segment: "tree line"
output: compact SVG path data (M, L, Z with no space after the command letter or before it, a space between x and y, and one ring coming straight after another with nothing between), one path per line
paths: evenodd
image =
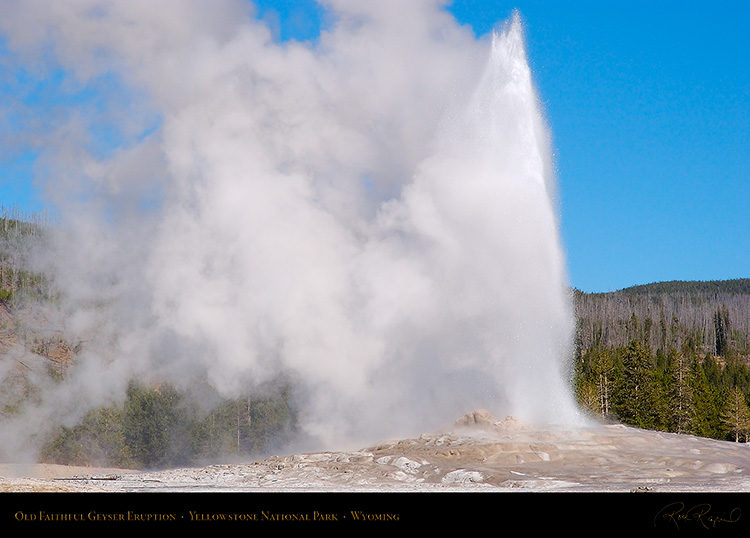
M40 272L32 269L28 258L31 251L44 243L49 227L49 221L42 213L27 215L15 209L10 209L0 206L0 302L8 304L16 304L26 299L35 300L52 300L53 295L51 282L47 276Z
M750 278L724 281L696 282L670 282L639 286L608 293L585 293L574 289L574 297L577 320L576 344L579 352L594 347L622 347L634 340L639 340L654 353L658 350L680 349L687 344L701 355L712 354L722 356L729 352L750 358Z
M210 408L191 393L164 382L152 386L134 379L129 385L123 402L91 410L75 426L58 426L47 432L38 432L44 439L40 454L40 462L132 468L164 468L226 459L253 458L287 444L298 435L297 409L293 402L291 384L282 379L235 399L221 399L213 393ZM56 383L64 383L68 369L74 364L83 344L66 342L65 335L49 329L42 320L30 321L18 313L30 306L54 306L58 293L48 275L34 270L30 255L35 249L44 249L51 225L43 214L26 215L15 209L0 208L0 340L0 353L20 343L28 354L42 361L19 361L0 354L0 420L22 414L27 404L33 402L40 387L35 384L41 374Z
M713 438L747 442L750 435L750 349L747 342L750 331L750 279L721 282L675 282L634 288L606 294L586 294L575 291L577 322L574 386L576 396L581 406L599 417L643 428L696 435Z
M639 427L742 442L748 442L750 426L750 278L727 281L658 283L602 294L591 294L573 290L577 322L575 363L573 383L579 405L598 417ZM280 381L273 390L217 401L208 410L188 393L166 383L150 386L135 380L130 383L124 402L89 411L75 426L60 426L47 433L39 458L44 462L136 468L162 468L241 458L253 458L287 444L299 435L291 383ZM68 345L62 334L58 342L42 331L25 336L13 318L13 309L26 301L49 303L55 300L54 286L42 273L32 271L25 255L29 246L43 244L47 223L41 218L30 219L0 209L0 302L10 317L3 326L9 342L18 336L32 354L48 359L48 375L58 382L64 382L67 368L75 362L78 346ZM0 417L22 412L24 402L36 389L22 372L17 376L7 375L2 379Z
M130 383L124 403L90 410L78 424L72 427L60 426L49 433L40 453L40 462L87 466L111 466L121 468L153 469L195 465L226 460L246 459L266 454L290 442L297 433L297 413L292 402L290 385L282 384L269 394L222 400L208 410L187 393L167 384L150 386L135 381Z

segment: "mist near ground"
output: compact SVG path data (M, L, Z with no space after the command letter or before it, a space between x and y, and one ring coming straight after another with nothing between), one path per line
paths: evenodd
M87 410L123 399L129 380L167 381L182 389L205 385L224 397L235 397L282 377L293 383L303 434L321 446L347 445L438 428L476 407L538 423L576 423L582 421L570 395L567 367L572 349L573 319L564 252L559 237L552 143L525 55L521 16L499 23L496 32L478 39L469 27L459 25L437 0L365 2L334 0L326 2L333 23L314 42L277 42L246 1L107 2L80 0L63 3L3 1L0 29L13 56L33 80L58 79L59 107L41 112L28 104L28 143L39 149L38 182L57 218L57 236L34 256L36 267L50 275L61 295L48 320L82 347L62 382L46 385L24 415L2 423L8 450L33 446L35 434L51 424L74 424Z

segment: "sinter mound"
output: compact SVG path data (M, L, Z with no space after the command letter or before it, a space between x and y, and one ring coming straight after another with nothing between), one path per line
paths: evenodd
M452 429L381 444L354 452L318 452L270 458L246 464L214 465L198 469L180 469L146 473L71 476L63 473L58 477L46 478L0 479L0 490L11 491L47 490L66 491L392 491L622 491L749 491L750 485L747 468L750 457L748 445L677 434L641 430L620 425L592 425L587 427L537 426L521 422L512 417L498 421L484 409L461 416Z

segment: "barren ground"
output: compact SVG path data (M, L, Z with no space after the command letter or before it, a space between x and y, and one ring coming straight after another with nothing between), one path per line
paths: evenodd
M535 491L620 492L639 491L678 492L750 492L750 445L706 439L693 436L640 430L618 425L596 425L584 428L547 427L541 428L519 423L511 417L498 421L484 411L465 415L450 429L422 435L418 438L386 442L354 452L322 452L270 458L249 463L147 472L71 467L52 465L0 465L0 492L130 492L147 491L202 492L285 491Z

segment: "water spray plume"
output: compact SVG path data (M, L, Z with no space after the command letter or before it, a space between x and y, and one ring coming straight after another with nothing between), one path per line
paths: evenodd
M34 49L12 24L31 15L41 30L71 19L54 34L60 64L86 81L106 76L139 97L128 102L132 109L129 142L103 156L90 151L77 138L49 139L49 194L57 202L65 237L46 261L61 291L62 326L85 343L64 382L48 387L30 411L32 422L8 421L1 427L20 435L122 396L129 379L143 377L187 387L198 381L231 398L282 375L293 382L305 432L322 443L357 442L442 427L475 407L536 422L579 423L565 369L572 352L573 315L559 233L549 133L534 90L518 14L490 39L476 39L468 28L459 26L436 2L413 3L408 11L354 2L331 2L339 21L315 43L275 43L260 22L237 16L238 2L224 2L203 26L201 3L184 2L174 21L158 8L140 11L135 1L66 13L14 4L1 28L11 44L28 53ZM71 117L66 125L88 130L87 118Z

